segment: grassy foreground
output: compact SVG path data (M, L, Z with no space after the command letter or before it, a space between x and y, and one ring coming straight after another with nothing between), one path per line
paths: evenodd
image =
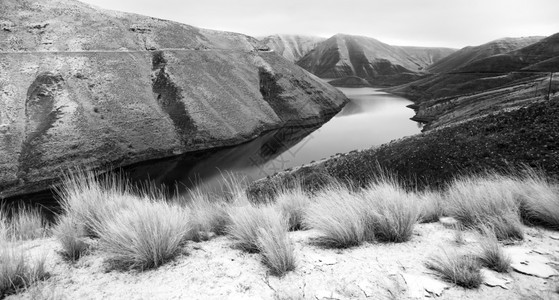
M25 239L45 237L52 232L61 245L60 255L71 265L85 255L102 252L107 269L121 271L132 270L141 271L158 267L188 252L188 244L205 241L217 235L225 235L231 238L239 250L252 253L258 253L271 274L281 277L297 268L298 258L289 234L290 230L314 230L318 235L313 243L326 249L355 247L367 243L404 243L412 239L415 225L420 222L436 222L442 216L454 217L463 229L476 231L484 239L480 251L465 256L441 254L424 263L445 280L469 288L479 287L481 266L507 273L510 263L501 250L500 241L523 240L525 224L542 226L555 230L559 230L559 187L555 182L532 170L527 170L520 177L490 174L457 178L441 191L415 191L405 189L394 176L379 177L364 188L350 188L339 182L330 184L314 193L305 192L301 187L280 189L277 194L260 202L250 201L243 189L238 186L225 198L195 190L187 196L167 198L156 192L144 192L132 189L125 180L111 176L99 178L96 174L81 172L68 176L60 192L64 210L53 230L48 230L37 212L25 209L8 217L3 209L0 215L0 238L3 242L0 247L0 293L7 294L23 290L48 276L43 259L31 259L17 248L18 242Z

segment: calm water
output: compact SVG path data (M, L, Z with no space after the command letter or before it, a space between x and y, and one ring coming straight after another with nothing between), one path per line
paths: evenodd
M129 175L134 179L142 180L148 176L155 183L173 187L176 181L181 189L189 188L198 185L217 187L222 184L222 174L226 172L241 173L250 181L258 179L282 170L325 158L335 154L369 148L406 136L421 132L417 124L409 119L415 113L405 105L413 103L405 98L385 93L373 88L339 88L351 100L342 111L321 127L301 129L288 128L272 132L242 145L209 152L207 151L166 160L142 164L128 169Z

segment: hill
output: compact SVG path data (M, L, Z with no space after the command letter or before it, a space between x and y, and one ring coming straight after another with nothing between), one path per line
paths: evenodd
M288 60L292 62L296 62L313 49L321 42L327 39L321 37L297 35L291 35L277 34L261 38L260 41L268 47L276 52Z
M420 80L389 89L393 93L405 96L415 102L416 115L413 119L427 124L423 130L427 130L483 115L501 109L510 109L529 102L542 100L549 95L553 99L559 88L559 80L556 75L550 83L550 72L559 72L559 34L555 34L523 48L477 60L446 73L428 75Z
M443 58L429 66L427 70L432 73L443 73L450 72L453 70L458 69L474 61L486 58L494 55L501 54L516 50L530 45L539 41L545 37L536 36L534 37L504 38L493 41L477 46L471 46L463 48Z
M249 140L266 131L286 126L306 126L323 122L341 109L347 100L342 93L274 53L258 51L260 43L256 39L240 34L202 29L169 21L132 14L103 10L76 1L44 0L5 0L0 3L0 117L0 198L41 190L56 182L61 170L79 166L90 168L112 168L147 160L173 156L187 152L236 144Z
M406 76L407 80L423 70L430 64L453 52L453 49L392 46L368 37L338 34L321 43L317 47L302 58L297 64L314 74L323 78L341 78L349 76L357 76L369 80L373 85L384 84L386 80L396 80L401 76Z

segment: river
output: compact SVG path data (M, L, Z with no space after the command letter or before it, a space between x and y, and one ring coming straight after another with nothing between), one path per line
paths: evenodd
M351 101L335 116L321 127L307 128L286 128L268 133L254 140L237 146L185 155L179 157L141 164L127 169L128 176L136 180L143 180L149 178L158 185L173 186L177 183L180 191L194 186L219 187L222 183L224 174L229 172L242 175L249 181L265 177L279 171L322 159L335 154L370 148L402 137L419 133L420 129L417 124L409 119L415 113L405 105L413 103L404 98L386 93L374 88L339 88Z

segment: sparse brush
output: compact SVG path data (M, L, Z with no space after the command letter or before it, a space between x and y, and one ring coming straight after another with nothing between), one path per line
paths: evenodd
M481 252L479 256L479 260L483 266L501 273L505 273L510 270L511 262L511 258L504 253L503 249L499 243L495 234L492 228L488 227L483 227L482 232L483 236L480 236L480 242Z
M157 267L177 256L180 252L190 229L187 212L183 207L162 202L157 202L146 199L138 199L130 203L127 209L121 209L115 212L113 218L101 220L99 224L95 224L95 229L99 236L99 248L109 254L109 260L114 268L143 270Z
M363 241L373 240L373 230L366 224L367 205L359 196L351 192L346 188L340 185L336 185L327 187L316 194L305 215L305 226L316 230L321 233L316 243L326 247L339 248L345 248L360 245Z
M418 199L418 204L420 208L420 214L419 223L433 223L438 222L440 217L444 216L444 211L442 203L441 192L429 191L430 190L417 193L415 197Z
M499 240L508 239L523 239L523 230L519 221L520 217L518 206L515 199L515 181L498 175L488 175L484 177L478 176L466 177L456 180L449 186L446 197L448 210L449 214L454 217L466 227L479 229L483 226L493 226Z
M73 262L77 260L87 252L89 245L84 241L85 231L82 225L77 223L77 220L72 216L64 215L59 219L58 223L54 229L54 235L58 240L62 246L62 250L60 253L65 259Z
M4 243L0 245L0 299L7 295L16 292L20 289L29 287L33 284L48 277L48 274L45 269L46 256L42 256L34 260L30 259L22 250L17 249L14 243Z
M524 177L517 182L517 194L522 218L526 223L531 224L540 225L555 230L559 230L559 186L551 182L543 175L534 170L528 169L524 172Z
M475 257L471 255L461 255L456 253L450 254L443 251L443 254L432 256L426 263L426 267L435 271L444 280L456 284L465 288L478 288L483 281L482 275L480 271L481 267L479 263Z
M310 199L303 190L299 186L294 189L285 191L280 191L276 198L276 206L279 210L288 220L289 230L293 231L302 229L303 227L304 215L307 208L310 204Z
M187 238L194 241L208 240L212 232L217 235L225 234L228 225L230 221L226 204L224 200L218 199L210 199L210 195L199 190L195 190L190 193L190 199L186 202L186 206L189 210L189 219L191 230Z
M264 264L268 267L273 275L281 276L290 271L294 270L296 266L295 249L288 236L288 226L287 222L283 216L266 209L262 211L268 219L268 226L259 228L258 231L257 245L260 252L263 257Z
M367 220L368 228L372 228L376 240L383 242L405 242L409 240L413 233L413 229L420 216L420 211L415 199L409 194L394 180L386 180L383 182L374 183L364 190L362 194L367 206Z

